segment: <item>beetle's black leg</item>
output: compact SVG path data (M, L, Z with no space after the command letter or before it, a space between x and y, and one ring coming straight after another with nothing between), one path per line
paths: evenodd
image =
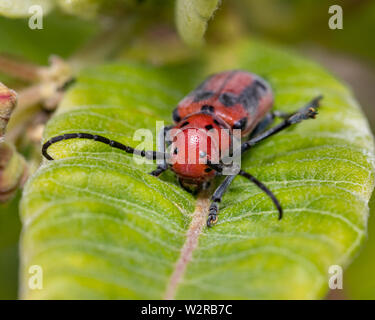
M265 117L259 123L250 134L250 138L252 138L265 131L267 127L273 123L275 118L275 116L273 112L269 112L271 113L267 113Z
M154 160L168 156L164 153L160 153L155 151L138 150L102 136L85 133L70 133L65 135L56 136L52 138L45 143L43 145L42 149L42 153L45 158L49 160L55 160L47 153L47 149L53 144L63 140L76 139L88 139L100 142L108 145L115 148L125 151L126 153L139 155L148 159Z
M286 119L290 117L293 113L288 113L281 111L273 111L268 113L254 129L251 133L250 135L250 139L264 132L267 128L270 125L274 122L275 118L280 118L285 120Z
M207 222L207 226L210 227L216 223L218 219L217 215L218 215L219 208L218 203L220 203L223 196L225 192L229 186L236 176L237 175L230 175L232 176L227 176L224 180L218 187L215 191L211 198L212 202L210 206L209 211Z
M250 174L242 170L239 170L241 171L237 174L246 178L252 182L269 196L274 203L279 213L279 220L281 219L283 214L283 210L279 202L276 197L265 185Z
M289 113L281 111L275 110L276 111L272 111L273 119L276 117L281 119L285 119L284 120L288 118L293 114L295 113Z
M319 102L322 98L322 96L319 96L306 105L306 106L290 116L282 122L274 127L260 134L246 142L243 143L241 147L241 153L246 151L256 144L277 133L287 128L292 125L300 122L307 119L314 118L317 114L317 109L319 106Z
M168 169L168 166L160 165L158 166L157 167L157 168L151 172L150 171L150 175L157 177L162 173Z
M165 138L166 134L169 130L173 128L173 125L169 126L167 126L162 128L159 133L159 146L158 144L159 151L158 149L159 152L164 154L165 150ZM168 169L168 165L165 158L163 156L162 163L158 165L156 169L149 173L152 175L156 177Z

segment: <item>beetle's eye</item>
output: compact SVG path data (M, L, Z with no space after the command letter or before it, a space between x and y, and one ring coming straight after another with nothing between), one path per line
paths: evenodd
M199 154L200 158L204 158L207 154L206 152L202 151L200 151Z
M178 152L178 148L175 148L174 150L174 154L177 154Z

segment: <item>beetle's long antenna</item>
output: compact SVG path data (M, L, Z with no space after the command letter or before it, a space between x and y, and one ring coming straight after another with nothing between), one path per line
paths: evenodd
M268 195L274 203L279 213L279 220L282 219L283 214L283 210L278 200L274 194L269 190L267 186L266 186L260 181L250 174L242 170L241 170L236 174L242 176L246 178L252 182ZM223 164L213 164L208 160L206 165L215 170L219 173L222 173L224 166Z
M283 210L278 200L274 194L261 182L255 178L255 177L248 173L242 170L239 170L241 171L238 174L248 179L252 182L268 195L271 198L275 205L279 213L279 220L282 219L283 214Z
M43 145L42 149L42 153L45 158L49 160L55 160L47 153L47 149L53 144L63 140L76 139L88 139L100 142L106 144L110 146L124 151L130 154L134 154L153 160L166 158L169 156L165 153L153 151L138 150L128 146L122 144L118 142L99 135L95 135L87 133L71 133L67 134L56 136L52 138L45 143Z

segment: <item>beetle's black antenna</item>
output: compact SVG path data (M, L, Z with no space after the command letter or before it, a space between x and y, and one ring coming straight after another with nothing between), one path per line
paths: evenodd
M283 216L283 210L278 200L274 194L269 190L267 186L266 186L260 181L250 174L242 170L239 170L241 171L237 174L249 179L252 182L263 191L271 198L275 205L279 213L279 220L281 220Z
M209 227L216 223L217 219L217 215L218 209L217 202L220 202L223 195L225 191L229 185L233 180L235 176L227 176L222 185L220 185L214 194L212 198L213 202L210 207L208 220L207 221L207 226ZM268 187L266 186L252 175L242 170L241 170L236 174L246 178L252 182L269 196L275 205L279 213L279 220L281 220L283 216L283 210L281 205L276 197ZM219 173L222 173L224 166L223 164L212 164L209 160L206 165L215 170Z
M95 135L87 133L70 133L67 134L56 136L52 138L45 143L43 145L42 149L42 153L45 158L49 160L55 160L47 153L47 149L53 144L63 140L76 139L88 139L100 142L108 145L115 148L122 150L130 154L135 154L146 158L152 160L167 158L169 155L162 152L152 151L138 150L128 146L122 144L118 142L99 135Z

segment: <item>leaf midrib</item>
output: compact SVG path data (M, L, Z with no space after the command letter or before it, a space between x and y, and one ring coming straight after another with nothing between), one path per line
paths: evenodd
M201 192L196 202L196 206L192 216L191 222L186 234L186 238L180 252L180 255L175 265L168 282L167 285L164 297L165 300L170 300L175 298L178 287L182 280L185 274L188 265L192 258L194 252L198 245L199 238L202 233L202 231L206 224L207 214L209 207L210 203L209 196L209 190L204 190L206 191Z

